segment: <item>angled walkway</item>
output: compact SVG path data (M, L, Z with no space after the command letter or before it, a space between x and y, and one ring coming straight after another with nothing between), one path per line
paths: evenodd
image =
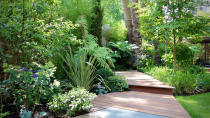
M167 94L171 95L173 94L173 90L174 88L165 84L165 83L159 81L150 76L140 72L138 72L135 70L131 71L121 71L115 72L115 74L125 76L127 80L127 84L128 83L130 88L132 89L130 90L136 91L149 92L154 93Z
M164 117L177 118L191 118L190 116L184 109L176 100L170 92L161 92L165 90L167 91L168 89L173 91L173 87L168 86L163 83L156 80L150 76L147 75L136 71L119 71L121 72L116 72L116 74L125 76L126 77L130 87L131 87L131 91L122 92L118 92L101 95L100 95L95 99L93 103L93 107L92 111L97 111L102 110L106 111L113 108L120 109L129 110L144 113L162 116ZM162 88L160 93L159 90L155 91L155 89L159 89ZM148 90L149 88L153 90L149 91Z

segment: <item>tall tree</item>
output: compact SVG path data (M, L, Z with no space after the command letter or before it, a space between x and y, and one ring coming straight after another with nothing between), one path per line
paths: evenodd
M93 6L94 4L93 9L93 11L94 13L91 19L92 19L92 22L90 28L90 33L95 36L99 39L99 45L101 45L102 31L102 27L103 13L103 9L101 7L101 0L93 0Z
M173 45L173 55L174 61L173 65L174 69L174 73L176 73L177 67L176 57L177 53L176 48L177 44L185 40L191 39L191 41L200 41L201 38L209 33L207 26L208 20L203 17L202 17L195 15L196 7L201 5L205 3L203 2L191 0L160 0L143 0L146 4L148 10L146 15L141 17L140 23L141 22L142 24L141 20L144 21L140 30L144 36L147 36L147 38L155 38L155 40L163 39L162 35L160 34L164 34L164 30Z
M138 30L140 26L138 14L137 10L138 12L138 6L137 8L138 2L138 0L131 0L132 8L131 6L131 11L132 25L133 25L132 30L133 36L131 42L132 43L138 45L136 46L141 46L142 41L141 40L141 36L139 31Z
M154 64L157 65L158 65L160 61L160 57L158 53L158 47L160 42L165 39L165 33L166 31L162 25L164 22L163 23L164 13L161 4L156 4L155 2L145 1L144 2L144 7L140 8L140 10L141 14L139 14L141 27L139 30L144 38L148 40L148 41L154 45Z
M129 6L129 2L130 4L129 0L121 0L124 14L124 17L127 29L128 29L128 39L129 43L132 43L133 37L133 30L132 32L133 28L132 21L131 12L131 8Z
M174 73L176 73L177 67L176 57L177 53L176 49L176 45L184 39L191 39L195 41L197 41L201 39L201 36L208 34L206 31L205 26L206 28L207 23L204 17L200 17L195 15L196 8L199 6L201 6L204 4L206 4L206 2L197 1L191 0L168 0L164 3L165 11L165 16L168 17L167 25L170 30L171 30L173 42L173 55L174 61L173 65L174 69Z

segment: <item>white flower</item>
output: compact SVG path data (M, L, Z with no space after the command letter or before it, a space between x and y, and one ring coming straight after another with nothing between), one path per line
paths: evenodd
M60 82L56 80L54 80L53 85L57 87L60 86Z

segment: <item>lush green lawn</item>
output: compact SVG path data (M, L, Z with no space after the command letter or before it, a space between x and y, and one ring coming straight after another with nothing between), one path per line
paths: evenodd
M192 117L193 118L210 118L210 92L208 93L201 94L189 96L176 96L176 98L181 104L185 109Z

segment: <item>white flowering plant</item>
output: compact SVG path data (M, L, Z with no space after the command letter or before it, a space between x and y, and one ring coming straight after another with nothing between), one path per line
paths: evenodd
M89 93L86 89L80 88L73 88L72 90L63 94L59 94L53 97L53 100L50 102L48 104L50 111L60 115L61 114L69 116L74 116L80 114L78 113L86 112L90 111L90 110L92 106L92 102L96 97L97 96L93 93Z

